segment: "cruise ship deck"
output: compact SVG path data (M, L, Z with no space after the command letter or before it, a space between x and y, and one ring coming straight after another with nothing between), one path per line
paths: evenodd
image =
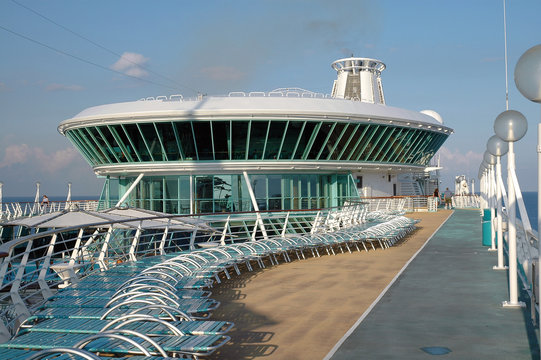
M233 340L212 358L321 359L428 359L436 355L456 359L539 359L539 349L536 332L531 324L529 308L502 308L502 301L509 299L506 271L492 271L497 256L481 244L481 225L478 210L456 210L452 212L443 210L436 213L415 213L410 216L422 219L418 231L388 250L368 253L349 253L295 262L249 274L214 290L215 295L223 304L214 317L234 315L236 326L231 336ZM523 297L522 301L529 303L529 298Z

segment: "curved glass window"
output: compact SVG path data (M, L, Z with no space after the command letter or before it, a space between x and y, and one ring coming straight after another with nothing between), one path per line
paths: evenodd
M304 159L304 154L307 150L307 148L314 132L317 132L318 128L315 126L319 127L320 123L305 122L294 148L294 159Z
M210 122L206 121L192 121L193 130L195 138L195 143L197 150L199 160L214 160L213 143Z
M155 124L158 136L161 141L161 145L162 145L165 152L165 158L169 161L177 161L181 159L180 145L174 130L172 124L168 122L159 122Z
M191 122L175 122L174 125L180 144L183 155L185 160L198 160L197 150L195 146L192 126Z
M248 159L253 159L258 160L262 159L263 155L263 151L265 144L267 133L269 126L269 121L252 121L251 124L250 129L249 146Z
M264 159L278 159L280 149L285 133L284 133L286 126L287 122L283 121L271 121L265 146Z
M232 160L244 160L246 153L246 148L248 132L248 127L249 123L246 121L232 121L232 139L231 137L232 144Z
M230 136L230 125L229 121L213 121L212 124L213 141L214 147L214 158L217 160L230 160L230 143L231 145Z
M290 160L373 162L426 165L449 135L418 128L404 128L382 124L350 122L283 120L221 120L205 121L183 121L106 125L67 130L66 135L83 154L92 165L134 162L239 160L260 161Z

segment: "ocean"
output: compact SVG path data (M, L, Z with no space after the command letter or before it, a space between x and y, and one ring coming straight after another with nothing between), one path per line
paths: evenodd
M523 198L526 209L531 225L533 229L538 230L537 218L538 214L537 203L538 199L537 192L523 192ZM519 211L517 206L517 216L520 217Z

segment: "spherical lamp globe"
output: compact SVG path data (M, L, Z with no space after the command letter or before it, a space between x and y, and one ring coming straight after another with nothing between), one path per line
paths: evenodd
M503 140L509 142L514 142L519 140L526 134L528 126L526 118L520 112L513 110L508 110L499 114L495 120L494 125L494 130L496 135Z
M487 142L487 151L491 154L495 156L501 156L505 155L508 151L508 143L504 141L496 135L492 135Z
M496 164L496 160L495 156L494 156L487 151L485 151L483 158L486 163L490 165L494 165Z
M526 51L519 59L515 68L514 77L516 86L523 96L534 102L541 103L541 44L533 47Z

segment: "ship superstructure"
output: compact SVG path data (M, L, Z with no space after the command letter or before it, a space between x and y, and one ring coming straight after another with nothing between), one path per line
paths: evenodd
M411 179L411 174L423 174L434 154L452 132L434 111L418 112L386 106L380 74L386 67L381 61L365 58L351 57L335 61L331 66L338 72L330 96L296 88L283 88L268 92L233 92L226 96L201 96L191 99L176 95L91 107L60 124L59 131L73 143L92 167L95 173L106 178L101 198L106 206L115 205L119 200L134 206L172 213L201 213L255 210L310 209L336 206L360 196L389 196L402 194L401 179Z

